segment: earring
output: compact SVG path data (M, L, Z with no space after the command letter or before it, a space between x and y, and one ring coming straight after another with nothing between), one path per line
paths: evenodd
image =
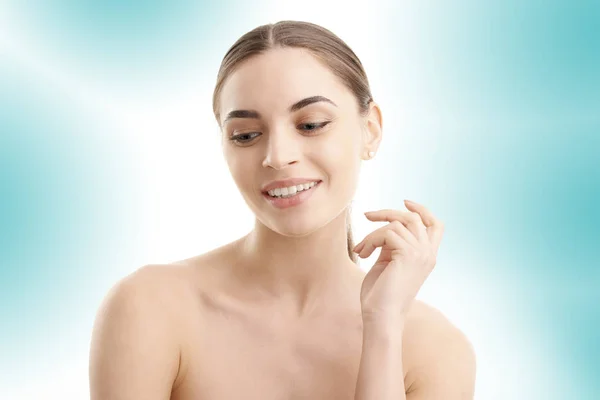
M369 151L368 154L368 158L373 158L375 154L375 152L373 151Z

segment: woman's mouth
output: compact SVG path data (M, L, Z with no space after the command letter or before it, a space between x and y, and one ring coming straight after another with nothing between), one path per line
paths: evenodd
M318 187L322 181L313 181L315 182L306 183L283 188L276 188L267 192L263 192L263 196L273 205L278 208L286 208L298 205L307 200Z

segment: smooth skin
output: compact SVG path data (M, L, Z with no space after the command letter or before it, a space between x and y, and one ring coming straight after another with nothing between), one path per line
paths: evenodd
M414 298L435 264L444 226L423 205L406 204L407 210L376 210L365 215L373 222L388 222L358 243L354 251L364 258L381 248L379 259L366 275L348 256L346 245L346 210L355 192L361 164L378 147L383 134L380 106L372 102L367 116L359 115L355 98L340 79L306 50L276 48L245 62L223 85L219 112L224 156L236 185L257 220L250 234L202 255L166 265L146 265L121 280L108 293L99 310L93 330L90 357L91 400L291 399L353 399L464 400L474 398L475 356L468 339L438 311ZM288 209L275 209L259 190L269 181L301 176L323 181L306 202ZM303 107L290 107L316 95L331 101L305 101ZM255 112L230 114L234 110L250 110Z

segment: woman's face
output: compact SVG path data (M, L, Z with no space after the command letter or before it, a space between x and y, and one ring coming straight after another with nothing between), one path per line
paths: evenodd
M225 81L220 98L220 122L222 127L224 156L234 180L243 197L260 222L274 231L287 236L304 236L320 228L340 215L350 203L356 189L361 160L371 148L364 146L369 140L367 119L359 114L357 101L350 90L325 66L305 50L294 48L277 48L247 60ZM287 188L273 192L268 189ZM299 181L278 182L292 179ZM273 198L273 194L284 197Z

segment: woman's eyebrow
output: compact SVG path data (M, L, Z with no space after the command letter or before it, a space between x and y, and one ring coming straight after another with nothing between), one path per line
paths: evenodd
M337 106L334 102L327 98L323 96L313 96L301 100L293 104L289 109L290 112L294 112L297 111L302 108L314 103L319 102L327 102L337 107Z
M256 111L252 110L232 110L234 111L229 112L223 122L223 124L227 122L228 120L238 118L248 118L257 119L261 118L260 114Z
M331 104L337 107L337 105L331 100L323 96L312 96L303 99L295 103L289 107L289 112L294 112L299 110L311 104L319 102L326 102ZM227 114L223 122L223 124L231 119L238 118L242 118L261 119L261 114L254 110L233 110Z

